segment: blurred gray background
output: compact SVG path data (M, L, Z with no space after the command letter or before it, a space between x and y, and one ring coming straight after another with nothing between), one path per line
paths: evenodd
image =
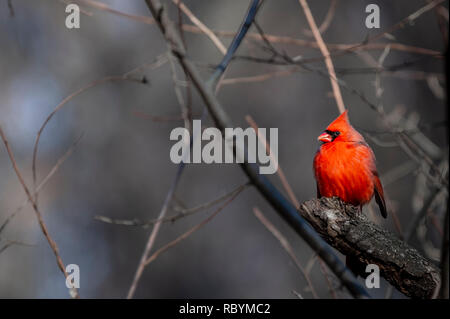
M182 121L156 122L138 114L179 118L180 112L168 63L154 70L142 69L135 77L145 76L150 82L146 85L128 81L103 84L90 89L71 100L55 115L42 135L37 163L38 182L42 180L75 140L83 134L78 146L40 193L39 204L44 218L66 264L79 264L81 272L81 296L85 298L125 298L151 229L108 224L94 219L96 215L125 219L151 220L157 217L177 169L169 157L171 129L184 125ZM28 186L32 186L32 151L37 131L50 112L69 94L104 76L120 75L153 60L168 50L158 28L88 6L80 6L90 14L81 14L81 29L65 28L65 3L57 0L11 0L14 13L8 8L8 0L0 3L0 124L6 133ZM136 298L296 298L292 291L311 299L304 279L280 244L253 215L252 208L257 206L290 241L300 261L305 267L313 253L306 243L294 233L253 188L247 188L207 225L162 255L147 267L136 292ZM298 199L304 201L314 197L316 188L312 170L312 160L319 145L316 138L338 114L329 80L315 73L303 71L259 82L224 85L217 95L237 127L248 127L244 116L251 115L260 127L279 128L279 161ZM444 60L430 55L391 50L383 65L403 65L398 72L381 74L381 84L384 90L381 99L387 113L408 120L425 135L436 163L444 168L448 158L448 142L445 129L446 105L438 90L444 86ZM28 204L0 233L0 247L10 241L21 242L0 253L0 298L69 298L64 278L57 267L54 256L40 230L33 211ZM366 138L375 151L390 210L394 209L403 230L420 207L427 188L423 181L422 164L415 162L400 148L391 144L395 140L391 134L377 134L387 130L378 115L351 92L341 89L352 124L364 134L372 132L382 144ZM381 28L369 30L364 26L366 5L375 1L346 0L338 2L333 20L323 36L326 43L355 44L388 28L426 4L423 0L376 1L381 10ZM187 208L204 203L230 191L247 180L240 167L234 164L192 164L186 168L175 195ZM266 33L314 41L304 30L309 30L303 11L296 0L266 0L256 19ZM199 19L213 30L237 31L250 1L186 0L186 4ZM377 43L398 43L444 52L445 47L435 11L431 10L411 24L392 32L393 38L380 38ZM375 71L351 72L368 66L359 54L348 53L333 59L339 77L375 104ZM2 143L0 154L0 225L26 199ZM205 78L211 73L207 66L220 62L221 54L205 35L184 32L189 56L198 63ZM171 223L164 223L154 247L159 248L208 216L214 207ZM230 66L225 78L251 76L289 69L285 66L268 65L237 59ZM134 15L151 16L143 0L101 0L110 7ZM291 56L320 57L320 51L306 46L273 44ZM320 297L330 298L327 283L316 261L311 271L311 279ZM237 54L270 57L261 47L262 41L244 41ZM317 24L322 23L331 1L308 1ZM197 118L204 105L193 89L192 109ZM364 57L378 60L383 50L363 50ZM430 227L429 241L439 250L440 243L435 229ZM397 232L391 214L387 220L375 219L393 232ZM433 259L433 251L416 242L412 244ZM435 207L434 216L442 228L442 207ZM370 291L376 297L383 297L387 283L383 282L381 289ZM177 9L167 0L173 19L177 19ZM322 61L308 65L326 72ZM278 177L274 174L270 179L281 188ZM346 291L339 291L339 297L348 298ZM232 38L221 38L227 46ZM394 293L394 298L402 298L401 293ZM183 23L192 24L184 15ZM213 125L209 118L203 125Z

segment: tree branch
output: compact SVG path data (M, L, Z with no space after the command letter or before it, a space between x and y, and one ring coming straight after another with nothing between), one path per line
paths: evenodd
M380 268L380 274L390 283L405 295L414 298L431 298L440 282L439 269L417 251L388 231L373 223L364 215L359 213L358 208L345 204L336 198L322 198L307 201L301 204L299 210L302 215L329 244L347 256L355 256L365 264L377 264Z
M253 207L253 213L272 235L276 238L292 260L301 273L310 289L312 295L315 300L319 298L309 275L305 270L296 256L293 249L291 245L287 239L262 213L257 207Z

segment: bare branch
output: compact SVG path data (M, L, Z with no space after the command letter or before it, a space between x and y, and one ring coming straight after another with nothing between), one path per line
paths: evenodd
M318 261L319 261L319 265L324 276L327 282L327 286L328 286L330 294L331 295L333 299L338 299L338 298L337 294L332 285L332 283L327 273L327 271L323 261L319 258Z
M76 139L66 152L60 157L47 175L39 184L36 189L36 193L38 194L52 177L68 157L72 154L83 135L80 135L78 139ZM2 232L13 218L27 205L29 201L28 196L12 213L8 214L8 216L5 220L0 227L0 235Z
M7 0L7 3L10 14L10 17L14 17L15 15L14 6L13 8L12 0Z
M147 5L154 16L160 29L164 34L169 51L179 60L182 55L184 57L186 51L185 46L172 21L170 21L164 8L159 1L156 5L146 0ZM148 255L153 246L154 241L158 233L162 220L167 212L168 206L172 198L182 173L185 166L184 160L179 164L176 177L168 193L159 217L160 221L156 223L150 235L146 246L142 255L132 283L126 298L131 299L134 295L138 283L145 267L145 263ZM224 73L234 54L240 45L248 30L258 9L251 7L246 16L243 23L222 60L208 80L204 91L210 94L214 91L219 80ZM187 69L185 64L181 63L185 73L194 83L197 86L200 76ZM254 0L254 3L259 3L259 1ZM169 33L165 28L170 28ZM203 114L206 115L205 108ZM192 141L189 146L192 147Z
M322 198L316 200L312 200L302 203L300 207L300 212L323 237L328 243L345 255L356 256L363 264L375 264L379 266L381 275L401 292L412 298L432 298L434 292L440 281L439 269L424 257L420 255L418 251L411 247L391 233L377 225L369 221L365 215L359 213L358 208L345 204L337 198Z
M327 30L331 23L335 14L336 9L338 2L338 0L331 0L330 6L324 19L320 26L317 28L321 35L323 33ZM309 30L305 29L304 31L303 29L303 33L308 36L314 36L314 34Z
M282 235L280 231L267 219L257 207L254 207L253 210L254 214L259 220L272 234L279 242L288 254L292 260L303 276L309 287L314 298L317 299L319 298L316 292L309 276L306 272L297 258L292 247L286 237Z
M172 2L176 5L183 11L193 24L197 26L214 44L222 54L223 55L225 55L227 50L221 41L214 33L211 29L210 29L196 17L184 3L180 0L172 0Z
M366 43L338 44L327 43L327 47L333 50L346 51L350 49L353 51L366 50L383 50L389 44L392 50L407 52L424 55L429 55L437 57L442 57L441 52L435 50L407 45L400 43L377 43L370 42ZM155 24L155 20L149 17L129 14L113 9L106 4L99 1L91 0L73 0L75 1L94 8L125 18L150 25ZM284 36L266 34L267 39L272 43L287 44L317 49L319 48L317 42ZM182 27L184 31L197 34L205 34L198 26L186 24L183 24ZM236 36L236 32L231 31L211 30L216 36L221 37L232 38ZM248 33L248 38L259 41L264 41L258 33ZM380 38L384 36L384 32L380 37Z
M77 96L81 94L94 87L98 86L102 84L113 82L128 81L142 83L148 83L145 77L140 79L134 78L131 75L144 67L152 68L156 68L160 66L166 62L162 56L158 56L152 64L146 64L142 66L135 68L130 71L123 74L119 76L109 76L92 82L72 93L62 100L47 117L43 123L38 131L33 149L32 167L33 179L34 191L36 192L37 175L36 166L37 157L39 142L44 129L49 122L56 113L65 105L71 100ZM92 1L90 0L84 0L87 1Z
M31 244L30 244L15 240L6 240L6 243L1 247L0 248L0 254L4 252L5 250L14 245L23 246L35 246Z
M331 60L330 54L325 43L324 42L315 22L314 18L309 8L308 4L306 0L299 0L314 36L317 43L322 54L325 58L325 63L327 67L330 77L330 81L332 86L333 92L337 105L339 112L342 113L345 111L345 107L342 96L339 86L337 82L332 79L337 79L333 64Z
M49 233L46 225L39 210L35 201L24 180L20 172L11 149L10 148L8 141L0 125L0 136L5 146L15 172L28 198L31 203L39 224L42 232L47 240L56 258L57 263L59 268L66 278L68 277L64 264L60 256L58 247L56 243L52 238ZM72 297L79 298L78 292L76 288L71 288L70 293Z
M107 223L128 226L141 226L145 228L158 222L174 222L180 219L194 214L209 208L233 196L237 192L239 192L249 186L251 184L247 183L241 185L237 187L231 191L217 198L207 202L188 209L182 208L174 208L180 212L175 215L162 218L163 219L156 219L148 221L142 221L135 219L132 220L128 219L113 219L109 217L105 216L95 216L94 219Z
M222 205L212 214L210 216L181 235L174 240L170 242L153 253L145 262L144 266L148 266L152 262L162 253L166 251L177 244L191 235L209 222L219 213L230 203L240 194L243 189L242 187L240 190L236 192L233 196Z
M444 223L444 228L445 226L441 250L441 264L440 262L442 280L439 295L440 298L449 299L449 206L447 206L447 210L445 214Z
M252 116L247 115L246 120L252 127L257 133L259 139L266 149L266 151L269 155L271 159L275 164L277 168L277 173L284 189L288 196L291 202L295 207L299 207L300 203L294 193L281 167L274 156L269 144L265 138L260 134L259 129L255 121L250 117ZM326 272L323 264L323 260L319 257L320 269L326 280L330 291L332 296L336 299L336 293L333 288Z
M368 297L368 294L351 272L339 259L332 250L308 224L301 217L296 210L270 182L264 176L259 174L257 165L245 162L241 166L246 174L262 194L272 205L279 214L293 227L327 263L332 270L355 297ZM174 54L189 76L204 102L217 127L222 131L227 127L234 127L228 116L216 98L212 89L215 85L205 84L194 64L186 58L182 42L178 33L172 22L169 18L167 12L158 0L145 0L167 43L171 44L171 49ZM223 65L228 64L232 57L227 54L223 61L219 66L219 70L224 70ZM254 0L251 5L253 10L255 2ZM248 29L249 25L244 24ZM247 154L244 150L242 154ZM256 1L257 5L260 1Z

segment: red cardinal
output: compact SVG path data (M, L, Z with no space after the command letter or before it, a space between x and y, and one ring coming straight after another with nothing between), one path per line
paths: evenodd
M328 197L337 196L345 202L349 203L355 206L359 206L361 210L363 205L369 202L374 195L383 217L386 218L387 214L382 185L376 170L375 161L375 157L372 150L361 135L350 124L348 118L347 111L345 111L327 127L327 129L317 139L323 143L315 156L313 165L317 186L317 195L319 198L323 196ZM357 258L351 258L347 257L346 262L348 267L357 275L361 275L365 277L365 267L359 262Z

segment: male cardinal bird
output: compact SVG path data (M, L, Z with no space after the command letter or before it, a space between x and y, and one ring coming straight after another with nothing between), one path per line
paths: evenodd
M374 195L383 217L386 218L387 214L382 185L376 170L374 153L362 136L350 124L348 118L347 111L345 111L329 125L325 131L317 139L323 143L315 156L313 165L317 186L317 195L319 198L323 196L330 197L336 196L345 202L355 206L359 206L361 211L363 205L369 202ZM360 275L366 277L364 265L355 257L346 257L346 264L356 275Z

